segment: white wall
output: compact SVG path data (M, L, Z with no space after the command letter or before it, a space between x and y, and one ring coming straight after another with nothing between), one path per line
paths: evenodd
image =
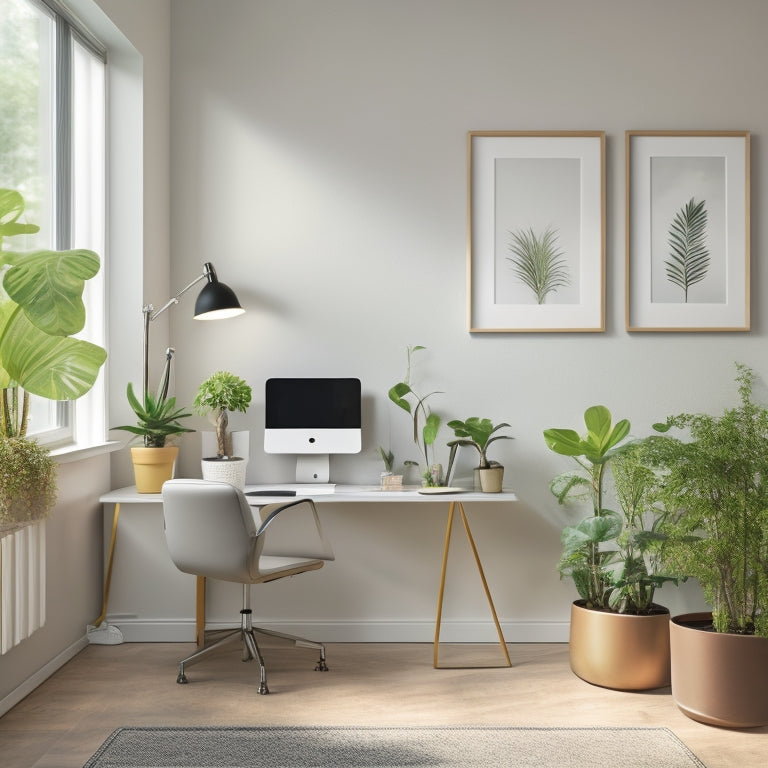
M333 480L374 483L381 469L376 446L391 444L399 460L413 456L408 418L385 399L388 388L404 374L406 345L425 344L415 374L424 390L440 389L433 406L448 418L478 415L511 422L516 439L499 445L494 457L503 461L520 501L513 509L477 514L476 533L500 613L506 619L566 622L571 586L559 583L555 567L563 514L547 490L549 479L568 465L545 448L540 432L548 426L579 426L585 407L600 402L632 421L635 435L646 434L654 421L681 410L718 410L735 398L733 360L743 361L768 378L761 300L768 278L762 266L762 180L767 175L761 140L768 121L761 85L768 58L762 37L768 24L768 5L758 0L682 0L665 4L610 0L515 2L511 0L258 0L185 0L172 3L171 157L172 285L183 286L209 259L246 305L248 314L226 324L193 324L191 298L172 313L170 334L177 349L177 395L190 404L200 381L219 368L230 369L254 385L255 399L247 415L234 418L235 426L254 430L249 481L291 480L291 460L262 454L263 379L276 375L359 375L365 394L363 454L332 460ZM481 129L601 129L607 132L607 332L600 334L468 334L466 327L466 134ZM633 333L624 331L624 131L628 129L739 129L752 131L752 333ZM407 530L417 510L377 509L377 519L362 511L334 511L335 534L349 547L377 549L379 532L391 523L406 529L392 557L414 558L440 536L439 525ZM185 474L198 475L197 435L185 439L181 468ZM697 592L665 588L662 601L679 608L695 605ZM378 611L396 618L403 587L394 586L377 603ZM344 611L330 597L323 606L341 618Z

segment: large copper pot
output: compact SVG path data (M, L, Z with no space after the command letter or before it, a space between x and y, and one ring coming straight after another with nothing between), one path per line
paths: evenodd
M655 606L656 612L649 615L622 614L585 608L582 600L572 603L570 631L570 665L574 673L587 682L603 687L619 690L645 690L667 686L670 682L669 612L666 608Z

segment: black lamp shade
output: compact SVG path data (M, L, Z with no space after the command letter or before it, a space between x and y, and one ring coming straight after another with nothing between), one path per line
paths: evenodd
M223 283L219 282L212 268L206 274L208 281L201 291L196 301L194 315L195 319L221 319L235 316L244 312L233 290Z

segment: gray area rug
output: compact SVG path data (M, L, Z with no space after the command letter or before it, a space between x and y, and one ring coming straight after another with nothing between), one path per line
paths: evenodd
M83 768L481 768L705 768L695 755L667 728L632 728L412 727L230 727L170 728L120 728L113 733Z

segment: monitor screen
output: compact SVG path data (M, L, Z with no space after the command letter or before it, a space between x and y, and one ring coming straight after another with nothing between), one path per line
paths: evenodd
M265 418L264 449L266 453L306 455L326 455L339 453L358 453L361 449L361 384L358 378L270 378L265 383ZM309 477L298 475L307 473L297 464L297 482L327 482L327 470L320 469L319 474L312 470Z

